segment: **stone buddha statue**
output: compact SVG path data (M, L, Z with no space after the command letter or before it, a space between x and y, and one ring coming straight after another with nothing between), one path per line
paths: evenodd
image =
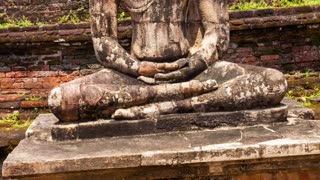
M280 103L286 92L287 88L286 80L281 72L273 69L232 63L221 60L222 54L228 47L229 39L229 31L227 1L221 0L123 0L131 16L132 26L132 43L130 53L123 49L117 41L117 13L119 1L115 0L90 0L91 26L93 43L97 59L106 68L98 72L61 85L52 90L49 96L49 105L55 115L63 122L72 122L93 120L98 118L115 119L140 119L168 114L243 110L272 107Z

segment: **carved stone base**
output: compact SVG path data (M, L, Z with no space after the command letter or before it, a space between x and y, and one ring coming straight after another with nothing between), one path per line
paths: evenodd
M43 133L37 132L33 126L34 134L28 133L29 137L22 141L14 151L6 159L3 166L3 176L7 178L20 179L121 179L161 179L182 178L202 179L219 177L225 179L270 179L281 179L285 175L293 179L310 177L305 179L318 179L320 173L320 121L305 120L299 119L265 125L220 128L213 130L185 131L138 136L128 136L124 137L92 139L72 141L58 141L46 140L51 133L46 120L42 122L38 121L33 125L43 129ZM52 115L43 115L39 118L52 118Z
M288 111L286 105L280 105L277 107L252 110L248 110L228 112L196 113L185 114L165 115L154 119L132 120L125 121L105 120L101 120L90 122L74 123L70 124L64 123L59 123L57 118L53 114L45 115L41 115L36 119L35 123L31 126L27 132L28 137L35 135L40 138L50 139L59 141L70 140L75 140L110 137L129 136L137 135L156 134L160 133L180 131L203 130L209 130L224 126L248 126L260 124L269 124L286 121ZM42 127L48 129L47 131L43 131ZM50 135L45 133L50 132Z

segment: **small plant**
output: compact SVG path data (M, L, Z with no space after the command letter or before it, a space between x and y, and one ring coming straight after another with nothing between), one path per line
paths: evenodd
M21 16L23 17L19 20L16 20L15 24L20 27L30 26L34 25L29 19L24 16Z
M68 23L66 22L79 23L80 21L80 20L77 16L75 12L72 10L70 10L68 14L64 16L62 16L58 22L59 23Z
M288 97L290 99L294 99L293 92L294 91L288 91L286 95L286 97Z
M39 108L35 107L33 111L35 112L33 113L39 113Z
M40 26L45 25L43 24L48 24L48 23L41 21L38 19L37 20L35 23L35 25Z
M121 12L119 15L118 19L119 21L123 20L125 16L125 12Z
M58 21L58 23L65 23L69 22L74 23L80 23L82 21L89 21L89 15L84 7L82 7L76 10L70 10L68 14L61 17Z
M40 97L33 96L25 98L25 101L36 101L43 100L43 97Z
M14 111L13 113L8 115L1 120L2 121L11 121L15 122L15 121L19 120L20 116L20 115L19 111Z
M30 119L26 120L20 120L20 115L19 111L14 111L13 113L8 115L0 120L0 126L10 127L19 129L23 128L24 129L30 126L32 122Z
M237 4L234 5L229 8L231 10L241 10L258 9L262 9L267 8L269 7L267 3L263 0L261 0L257 3L253 0L252 0L249 2L243 1L243 0L241 1Z
M310 75L311 69L308 69L304 74L304 75L306 78L310 77L311 73Z
M269 8L282 7L288 7L299 6L316 5L320 5L320 0L273 0L272 3L268 4L266 0L261 0L257 2L254 0L250 0L249 2L244 0L241 0L240 2L229 7L231 8L228 9L233 10L242 10L261 9Z
M310 108L312 107L312 103L310 102L301 102L300 104L305 107Z

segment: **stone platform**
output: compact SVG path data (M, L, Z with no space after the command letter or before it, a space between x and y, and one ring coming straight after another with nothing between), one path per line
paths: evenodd
M228 178L259 173L275 173L282 170L294 172L302 170L320 175L320 121L305 120L290 118L289 122L275 123L271 125L261 125L241 127L226 127L213 130L190 131L167 133L152 135L92 139L72 141L44 141L35 136L31 136L22 141L19 145L7 158L3 166L3 176L22 179L61 179L66 178L89 179L101 179L102 177L110 179L137 179L211 177L224 177Z
M181 131L210 130L218 127L229 126L235 127L236 126L250 126L258 124L270 124L278 122L283 122L287 121L288 107L287 105L282 104L276 107L262 109L225 112L197 113L170 115L166 115L156 118L152 118L140 120L116 121L114 120L99 120L91 122L71 123L72 124L63 123L59 123L57 118L53 115L40 115L31 126L28 130L26 134L27 137L35 136L39 139L46 140L62 141L69 140L77 140L97 138L114 137L128 136L154 134Z
M179 120L190 119L179 128L174 124L180 121L173 115L159 118L167 123L167 127L173 127L164 131L151 131L144 123L149 121L155 122L154 127L159 127L158 120L131 121L126 122L104 121L63 125L58 123L56 118L50 114L40 115L27 131L26 137L4 162L3 169L3 176L8 178L29 179L139 179L201 178L216 177L226 179L246 179L250 178L257 179L280 179L285 176L289 178L316 179L320 176L320 121L305 120L300 117L311 117L308 111L292 101L285 99L284 103L288 105L289 113L286 105L268 109L261 110L234 112L228 115L221 113L187 114ZM118 135L115 137L111 136L106 132L102 132L107 128ZM123 133L131 122L134 128L128 130L127 134ZM193 124L201 119L203 124ZM285 118L288 112L289 121ZM58 137L59 133L65 136ZM98 127L96 133L94 127ZM92 139L99 133L103 133Z

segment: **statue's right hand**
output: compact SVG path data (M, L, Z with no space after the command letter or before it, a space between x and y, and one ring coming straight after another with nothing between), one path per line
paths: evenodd
M157 63L153 62L145 61L140 62L140 65L138 70L138 74L141 76L150 77L154 77L155 74L160 73L167 73L178 70L179 69L183 67L188 63L186 59L180 59L176 61L169 63Z

